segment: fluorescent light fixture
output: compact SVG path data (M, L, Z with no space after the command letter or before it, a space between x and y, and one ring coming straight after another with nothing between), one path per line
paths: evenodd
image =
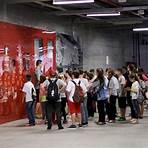
M94 0L53 0L53 4L56 5L62 5L71 4L75 4L88 3L94 3Z
M41 33L46 34L53 34L57 32L53 31L44 31Z
M135 28L132 30L136 32L137 30L137 32L144 31L148 31L148 28Z
M106 16L120 16L121 15L119 11L118 13L101 13L91 14L87 14L88 17L92 17L99 16L97 17Z

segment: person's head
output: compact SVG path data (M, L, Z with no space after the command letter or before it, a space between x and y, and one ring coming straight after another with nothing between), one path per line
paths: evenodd
M118 68L116 71L117 76L119 76L123 74L123 72L121 68Z
M79 75L79 71L74 71L73 74L72 74L74 79L78 79L80 74Z
M72 71L68 70L66 70L64 75L66 79L68 78L72 78Z
M42 75L40 77L40 83L43 83L46 79L46 77Z
M42 60L37 60L36 63L36 67L41 67L42 63Z
M52 70L50 74L50 78L56 78L57 76L57 72L53 70Z
M122 73L125 74L127 73L127 69L124 65L122 68Z
M88 80L92 80L94 76L92 73L87 73L87 78Z
M83 74L83 78L87 79L87 72L86 70Z
M138 80L137 75L134 73L133 73L129 75L129 80L132 82L134 82Z
M84 72L81 70L79 70L79 74L81 78L83 78Z
M109 79L113 77L111 76L114 76L114 70L110 69L108 72L108 77Z
M95 72L95 70L94 69L90 69L90 73L94 74Z
M104 70L101 68L97 68L96 71L97 77L98 79L103 77L104 75Z
M128 67L127 67L129 72L134 72L135 70L135 65L133 64L129 64Z
M138 73L138 78L139 82L140 80L144 81L142 74L143 73Z
M29 75L26 75L26 79L28 83L29 80L30 82L32 78L31 75L27 74Z
M100 82L101 84L104 83L104 70L101 68L97 68L96 70L97 78Z

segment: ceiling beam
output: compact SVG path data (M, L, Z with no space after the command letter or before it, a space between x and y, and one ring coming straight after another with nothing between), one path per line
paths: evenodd
M36 1L37 2L33 2L40 5L46 7L58 10L62 10L58 12L61 12L59 13L65 12L69 12L67 10L61 7L57 6L56 6L42 2ZM78 14L76 15L83 18L85 18L97 21L101 19L98 18L90 17L84 15Z
M56 15L82 15L90 13L108 13L123 12L129 11L142 10L140 9L144 10L148 10L148 6L132 6L130 7L125 7L111 8L106 8L92 9L79 10L75 10L64 12L59 11L55 12L51 12L51 14Z
M5 2L9 4L22 3L35 2L47 1L51 1L49 0L5 0Z

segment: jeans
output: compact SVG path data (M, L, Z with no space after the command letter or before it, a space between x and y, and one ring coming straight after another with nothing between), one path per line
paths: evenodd
M133 99L135 100L132 100L133 107L133 111L132 118L138 119L140 111L139 106L137 99Z
M88 123L88 116L87 103L87 97L84 97L84 100L81 104L81 109L82 119L82 123Z
M52 117L53 113L56 113L58 127L61 127L62 126L61 121L61 102L47 102L47 113L48 127L51 128L52 126Z
M117 96L110 96L110 101L111 102L107 103L107 112L109 120L115 120L116 116L116 102Z
M26 102L26 108L27 116L29 120L29 124L34 125L35 125L35 118L34 114L35 106L35 102L33 101L29 101L31 102Z
M127 96L127 101L129 106L131 110L131 117L134 118L135 118L135 116L134 105L133 107L134 104L132 100L131 96Z
M99 122L105 122L106 110L107 99L105 100L98 100L97 103L99 116Z

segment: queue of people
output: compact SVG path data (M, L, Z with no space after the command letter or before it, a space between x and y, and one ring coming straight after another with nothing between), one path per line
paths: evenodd
M64 129L62 124L70 124L69 128L78 128L88 126L89 122L89 119L93 118L95 113L97 112L99 116L97 123L99 125L104 125L108 122L109 123L114 123L117 121L122 122L127 120L126 111L128 106L131 112L130 115L131 117L129 122L133 124L139 124L139 119L143 119L144 108L144 104L148 98L148 75L146 75L142 69L138 69L132 64L128 65L128 67L124 67L113 70L114 69L109 68L104 71L102 68L93 69L88 72L87 71L77 70L72 71L68 70L63 74L59 74L52 70L48 77L43 76L40 67L41 61L36 65L39 66L36 72L38 80L37 87L34 87L33 83L31 81L31 76L27 74L27 81L24 85L23 91L25 96L26 104L26 109L29 121L28 126L35 126L35 106L38 107L36 102L40 103L42 110L42 123L47 125L47 129L51 130L53 123L57 123L59 130ZM33 93L36 89L37 95L38 100L33 99L34 97ZM68 116L72 121L67 120Z

